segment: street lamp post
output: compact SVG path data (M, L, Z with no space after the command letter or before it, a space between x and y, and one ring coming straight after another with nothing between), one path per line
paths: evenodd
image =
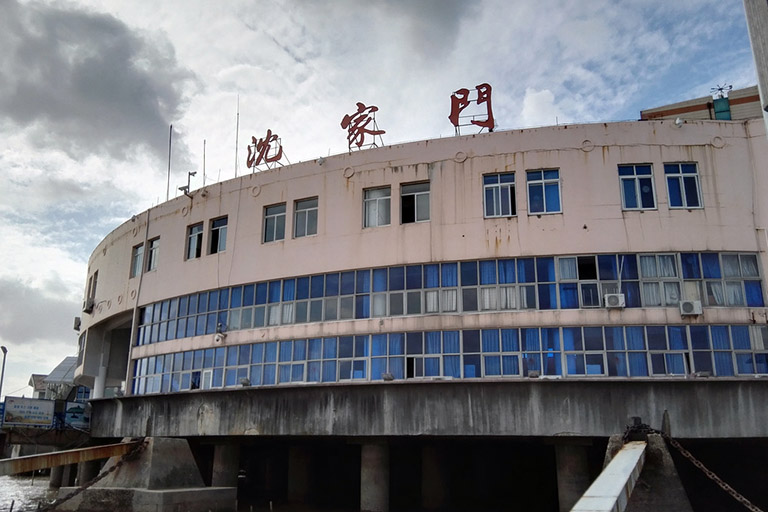
M0 346L0 350L2 351L3 357L2 365L2 369L0 372L0 402L2 399L2 388L4 377L5 365L6 361L7 349L5 346Z

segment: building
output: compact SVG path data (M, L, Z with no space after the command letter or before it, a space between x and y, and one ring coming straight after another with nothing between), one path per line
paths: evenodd
M208 186L139 213L109 234L95 249L89 263L77 373L78 382L93 388L93 405L92 430L97 438L149 435L188 438L208 484L233 480L240 469L250 482L240 502L303 501L319 506L402 510L418 508L500 509L511 494L526 509L563 510L599 470L609 435L620 433L631 415L658 427L669 416L676 436L704 444L727 473L726 453L765 454L768 359L768 312L766 308L768 144L762 121L664 120L556 126L423 141L344 154L251 174ZM717 491L701 491L690 499L718 503ZM737 476L747 484L765 476L765 470ZM717 444L724 439L742 439L738 449Z
M758 118L762 117L762 107L757 85L747 88L725 91L717 97L707 96L641 111L641 120L675 119L679 118L683 120L742 120Z

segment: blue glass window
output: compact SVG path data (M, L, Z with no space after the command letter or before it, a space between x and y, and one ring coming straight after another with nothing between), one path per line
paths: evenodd
M443 263L441 265L441 269L442 287L452 287L458 285L458 267L456 263Z
M386 268L379 268L373 270L373 292L383 292L387 291L387 281L388 277Z
M516 282L515 273L515 261L511 259L505 260L498 260L498 272L499 280L498 278L500 284L510 284Z
M478 281L477 276L477 261L469 261L467 262L461 262L461 282L462 286L472 286L477 285Z
M325 290L324 294L326 297L333 296L337 296L339 293L339 289L340 277L338 273L334 273L330 274L325 274Z
M341 272L341 295L350 295L355 293L355 271L349 271L347 272Z
M404 267L391 267L389 270L389 290L404 290Z
M421 265L416 265L412 266L406 266L406 289L418 289L422 288L422 269Z
M258 283L256 286L256 304L258 305L267 304L267 289L268 291L267 283Z
M559 170L544 170L542 171L527 171L529 214L552 213L556 213L561 211L560 202L560 193Z
M439 287L439 264L428 264L423 266L424 282L424 288L434 288Z

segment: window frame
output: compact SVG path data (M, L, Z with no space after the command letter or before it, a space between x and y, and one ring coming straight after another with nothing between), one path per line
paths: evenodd
M139 276L143 269L144 261L144 244L140 242L140 244L133 246L131 253L131 263L129 273L129 278L134 278Z
M217 254L226 250L226 244L228 220L228 216L223 216L211 220L209 224L208 254Z
M287 215L287 206L285 202L265 206L263 213L263 228L262 243L269 243L284 240ZM282 229L278 236L279 227L280 225L279 220L282 216ZM282 211L275 212L274 210L279 208L282 207Z
M418 182L400 183L400 217L401 225L408 224L426 222L430 221L431 215L431 185L430 181L422 181ZM408 203L413 200L413 220L405 220L405 215L406 198L408 198ZM418 206L420 197L426 197L427 205L426 217L420 216L421 211ZM410 190L426 185L426 190Z
M560 170L559 168L542 168L540 169L534 169L526 170L526 183L528 206L528 214L531 215L563 214L562 193ZM547 186L556 184L558 193L558 210L549 210L547 205L546 192ZM533 211L532 208L533 203L531 199L531 191L533 187L541 187L542 204L543 210L539 211ZM545 174L551 172L557 172L557 178L547 178ZM542 178L531 178L536 173L540 173Z
M187 231L185 257L186 260L198 259L202 256L203 238L204 225L202 221L188 226L187 227Z
M484 218L501 218L516 217L517 215L515 172L507 172L503 173L483 174L483 212ZM507 189L508 198L508 202L507 206L510 213L503 213L504 207L502 200L504 189ZM490 190L493 200L493 214L489 214L488 207L488 196ZM511 181L502 182L503 177L511 177ZM488 181L493 178L497 179L495 183L489 183Z
M318 222L319 200L317 196L306 198L294 201L293 234L293 238L301 238L309 236L317 235L318 229ZM311 220L314 216L314 231L310 232L310 228L312 225ZM303 232L299 232L299 227L303 227Z
M157 260L159 252L159 243L160 237L155 237L147 242L148 245L146 253L147 256L146 261L146 266L145 271L147 272L156 270L157 266Z
M671 209L704 209L698 162L664 162L664 172L668 195L668 207ZM696 205L691 205L688 196L685 185L685 178L692 178L695 184L697 195L696 199L699 203ZM678 183L682 205L673 205L670 184L673 181ZM695 168L695 173L684 173L682 169L686 165L691 165ZM676 168L678 172L669 172Z
M622 202L622 210L629 211L636 211L657 210L657 203L652 163L640 163L638 164L619 164L617 167L619 178L621 202ZM641 189L641 182L644 180L649 180L651 188L650 195L651 195L652 205L646 206L642 204L643 195ZM637 205L633 207L626 204L625 182L632 182L633 192L634 198ZM650 170L649 174L638 174L638 168L646 167ZM622 169L631 169L632 174L622 174Z
M391 225L391 186L368 188L363 190L363 227L365 228L386 226ZM379 197L368 197L368 193L376 191L386 191L388 195ZM386 222L380 222L382 204L386 204ZM369 223L369 208L375 208L375 222Z

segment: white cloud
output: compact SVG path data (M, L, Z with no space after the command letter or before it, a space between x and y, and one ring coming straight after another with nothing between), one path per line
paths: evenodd
M549 90L536 91L532 89L528 88L525 92L522 109L520 116L523 126L537 126L558 124L556 123L565 121L562 117L562 113L555 103L555 98L553 93Z

